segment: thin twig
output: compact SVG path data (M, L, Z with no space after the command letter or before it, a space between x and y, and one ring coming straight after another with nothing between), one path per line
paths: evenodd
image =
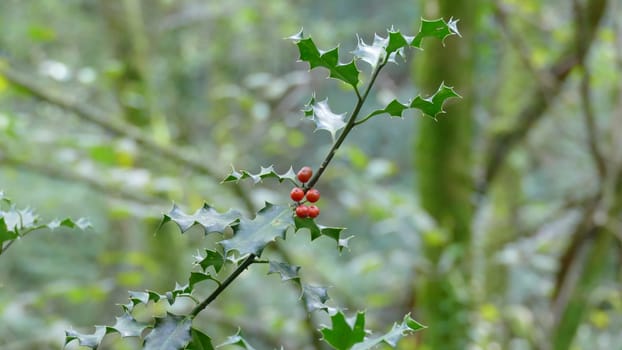
M350 132L356 125L356 120L362 107L365 102L378 75L382 68L386 65L387 59L385 61L378 65L373 72L370 80L363 95L361 96L355 87L355 91L357 96L357 102L355 105L346 125L336 141L331 148L325 157L318 170L305 186L305 191L313 187L317 182L343 142Z
M207 162L188 155L189 151L169 145L165 146L160 144L137 127L124 122L119 118L113 116L97 108L49 91L36 84L33 80L5 65L0 67L0 72L10 83L27 91L33 96L71 112L83 120L90 122L113 134L122 136L133 140L150 151L156 154L208 176L219 182L222 178L216 171L209 167ZM246 208L251 213L255 211L255 207L250 197L239 184L233 184L231 188L235 195L242 201Z
M227 277L227 279L220 284L210 295L192 310L189 315L191 317L195 317L212 302L239 276L242 272L255 262L256 256L257 255L251 254Z
M73 183L78 182L83 183L95 190L104 194L118 197L121 199L125 199L137 202L143 204L151 204L160 199L154 196L146 196L134 191L129 191L122 188L116 187L98 179L78 174L74 172L70 172L60 169L28 160L15 157L5 152L0 152L0 161L5 164L43 175L52 178Z
M527 44L522 39L522 38L513 31L508 20L508 11L505 7L505 5L496 0L493 6L495 16L509 42L515 49L522 63L532 76L538 83L538 87L542 93L547 94L554 80L549 71L537 68L531 58L531 53Z
M605 12L607 0L590 0L584 7L585 11L586 25L585 42L581 50L577 52L575 39L568 43L563 55L548 69L548 74L554 78L545 95L539 90L533 91L528 103L518 114L515 119L515 127L509 131L495 136L492 140L482 179L478 185L478 191L480 196L486 193L491 183L498 173L512 149L524 139L532 128L542 117L552 102L552 98L556 97L560 92L563 84L568 77L570 72L587 53L594 39L599 23Z

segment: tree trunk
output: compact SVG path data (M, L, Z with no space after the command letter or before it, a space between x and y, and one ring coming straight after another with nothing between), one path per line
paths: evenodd
M474 185L472 174L472 142L474 121L472 114L474 84L472 71L475 41L473 35L477 20L478 1L460 2L448 0L426 1L423 17L431 19L442 17L447 21L451 17L460 19L459 26L463 38L452 37L447 40L445 48L441 43L430 40L424 44L425 52L416 57L415 80L423 96L434 93L442 81L455 88L464 98L446 108L447 114L439 116L438 121L425 117L419 120L415 150L415 168L419 198L424 209L437 221L442 240L424 241L424 251L431 267L427 274L417 277L416 288L417 303L420 313L416 314L429 328L420 335L427 349L467 349L469 326L469 298L464 289L469 279L469 251L473 210L472 198ZM454 263L451 268L445 269L440 266L441 257L444 261L453 259Z

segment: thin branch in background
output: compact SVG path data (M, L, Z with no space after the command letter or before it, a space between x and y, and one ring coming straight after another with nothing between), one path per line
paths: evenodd
M531 58L531 52L527 44L522 39L522 38L513 31L509 22L508 21L508 12L507 5L502 4L500 1L496 1L493 5L493 10L496 19L508 40L517 53L522 63L537 83L538 88L547 98L551 98L554 96L547 96L554 82L554 78L549 71L537 68Z
M152 204L157 201L163 199L152 196L148 196L136 191L130 191L107 183L99 179L78 174L28 160L19 158L4 152L0 152L0 161L4 164L42 175L54 179L65 181L72 183L82 183L95 190L109 196L116 197L120 199L133 201L142 204Z
M591 95L591 73L589 65L586 62L586 56L580 53L587 51L586 44L586 20L582 14L582 10L580 5L577 0L573 0L577 29L576 33L577 49L577 56L579 60L578 66L581 68L582 74L579 90L581 99L581 106L583 119L586 127L588 147L598 175L600 182L599 186L602 186L606 175L606 161L599 147L597 134L595 117Z
M585 33L584 37L585 41L582 45L582 50L576 50L578 44L573 40L567 43L565 53L551 65L547 72L554 79L544 95L540 90L532 91L532 95L525 107L521 110L515 118L515 126L509 131L494 136L490 144L483 176L478 185L478 191L480 196L486 193L491 183L497 175L510 152L524 139L535 124L541 119L553 100L560 92L562 86L572 70L588 52L594 40L599 23L605 12L608 0L590 0L584 7L586 22Z
M164 158L192 169L199 173L204 174L219 182L223 177L210 167L207 161L202 161L189 155L189 151L169 145L162 145L146 134L139 128L125 122L101 110L75 100L51 92L46 90L24 75L11 69L7 66L0 66L0 73L12 84L25 90L33 96L73 113L81 119L96 125L113 134L125 137L134 141L148 150ZM249 212L254 213L256 209L250 197L239 184L232 184L230 188L243 203Z

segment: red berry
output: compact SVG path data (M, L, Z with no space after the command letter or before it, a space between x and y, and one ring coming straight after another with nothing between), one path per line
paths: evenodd
M303 183L306 183L312 176L313 172L311 168L307 166L301 168L297 174L298 179Z
M306 194L306 197L308 201L313 203L318 201L320 198L320 193L317 189L311 188L313 189L308 190Z
M313 218L317 217L320 213L320 211L318 207L314 205L312 205L308 207L308 216L312 218Z
M298 202L302 200L304 198L305 194L303 189L297 187L293 189L292 189L290 193L290 196L293 201Z
M297 216L301 218L305 218L309 216L309 207L308 207L304 205L301 205L297 207L295 211Z

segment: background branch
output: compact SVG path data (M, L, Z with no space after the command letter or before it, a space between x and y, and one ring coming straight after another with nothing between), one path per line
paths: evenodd
M201 174L207 175L219 183L224 177L207 165L207 161L201 161L194 157L189 155L189 151L171 146L165 146L160 144L155 140L144 133L141 129L123 121L101 110L47 90L35 83L31 79L7 66L0 66L0 73L12 84L25 90L35 97L73 113L81 119L98 126L112 134L128 138L152 152L178 164L185 166ZM254 213L256 209L250 197L239 184L232 184L230 188L243 203L250 213Z
M559 94L563 85L572 69L583 60L590 48L600 21L604 14L607 3L607 0L590 0L584 7L586 27L576 29L586 31L582 36L586 42L579 44L574 40L568 43L563 55L557 61L551 65L546 74L553 78L545 93L537 89L532 91L530 100L514 119L516 124L511 130L494 136L491 141L485 165L484 174L478 186L480 194L486 193L490 184L495 178L511 150L525 138L531 129L542 117L554 98ZM577 51L577 47L582 48Z

